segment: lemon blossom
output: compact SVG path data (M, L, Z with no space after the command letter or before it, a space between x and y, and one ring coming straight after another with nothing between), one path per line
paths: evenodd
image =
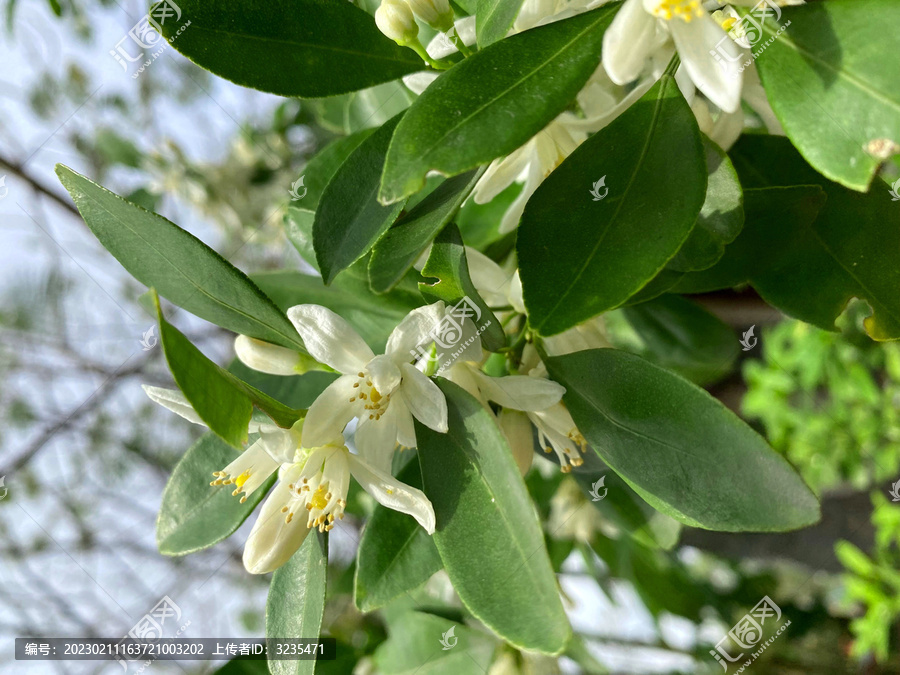
M243 561L248 572L259 574L270 572L284 564L300 546L311 529L329 531L343 517L351 475L378 502L387 507L410 515L430 534L434 533L435 521L433 507L424 493L403 483L350 452L340 435L319 447L305 448L300 445L302 421L290 429L282 429L272 424L251 421L249 432L259 434L260 438L223 469L213 472L212 486L234 487L232 494L243 502L277 471L279 480L265 501L245 545ZM181 391L148 386L143 389L152 400L196 424L204 424Z
M248 571L255 574L267 573L283 565L296 551L311 530L328 531L334 527L335 520L343 519L351 476L379 503L386 507L412 516L430 535L435 530L435 516L431 502L421 491L405 484L368 463L359 455L351 453L340 436L323 446L298 449L292 461L282 464L279 470L279 480L265 501L245 545L243 561Z
M283 463L292 459L296 448L299 447L301 421L289 429L283 429L272 423L251 420L248 431L259 435L259 439L251 445L232 462L222 469L213 473L214 478L213 485L235 485L234 496L242 495L241 502L246 501L247 496L266 481ZM142 385L145 392L151 400L193 423L206 426L182 393L178 390Z
M385 467L397 444L413 448L416 444L413 417L437 432L447 432L447 406L442 392L429 378L411 364L417 347L429 344L444 311L443 302L439 302L412 310L394 330L387 341L385 354L376 356L368 345L345 320L327 308L312 303L289 308L287 315L302 338L310 355L340 373L340 377L325 389L310 407L304 425L302 438L304 446L313 447L323 445L341 433L350 420L358 418L355 440L359 452L380 467Z
M681 59L681 66L695 85L717 106L725 112L733 113L738 110L743 79L739 67L742 51L708 12L701 0L625 0L603 38L602 62L613 82L623 85L638 79L644 73L649 59L660 53L670 56L673 50L669 37ZM728 57L716 59L713 55L718 48ZM716 0L711 0L710 6L720 7Z

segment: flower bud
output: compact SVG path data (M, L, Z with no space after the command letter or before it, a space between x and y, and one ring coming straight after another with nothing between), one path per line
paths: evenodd
M234 348L238 359L245 365L254 370L273 375L295 375L305 371L303 355L295 351L243 335L238 335L235 340Z
M448 0L407 0L411 9L415 15L433 28L445 32L453 27L454 20L454 15Z
M409 5L403 0L383 0L375 13L375 21L382 33L399 44L404 45L416 39L419 30Z

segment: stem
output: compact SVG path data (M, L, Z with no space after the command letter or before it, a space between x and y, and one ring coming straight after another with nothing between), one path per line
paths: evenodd
M445 70L449 69L450 65L434 59L429 55L424 47L417 38L414 39L405 45L411 48L432 68L436 70Z

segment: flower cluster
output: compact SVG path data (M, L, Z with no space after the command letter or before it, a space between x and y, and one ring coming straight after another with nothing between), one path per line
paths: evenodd
M304 417L288 430L255 418L248 431L257 438L228 465L212 473L211 485L226 487L243 502L277 473L278 481L264 502L244 550L244 564L251 573L268 573L287 561L311 530L328 531L343 517L351 475L380 504L412 516L430 535L435 530L435 514L426 494L396 480L391 474L394 453L400 448L417 446L414 420L442 434L449 430L446 398L432 378L440 376L457 384L478 400L495 418L523 475L530 468L534 452L532 424L546 453L554 452L564 473L581 464L585 441L561 400L566 388L549 379L533 344L526 344L518 363L504 376L489 376L483 369L490 355L482 347L479 327L466 318L460 327L458 356L437 368L421 355L431 353L441 325L451 317L443 301L413 309L390 334L383 353L378 356L346 320L325 307L308 303L290 308L286 314L305 344L309 356L241 335L235 339L235 353L246 366L273 375L296 375L308 368L312 360L337 372L338 376L315 400ZM491 306L513 308L501 316L506 327L523 337L521 288L516 271L509 273L475 249L467 249L473 282ZM607 346L600 329L581 326L544 343L550 353L563 353L568 349ZM181 392L149 386L144 389L151 399L196 424L204 423ZM345 443L345 435L355 420L354 453Z

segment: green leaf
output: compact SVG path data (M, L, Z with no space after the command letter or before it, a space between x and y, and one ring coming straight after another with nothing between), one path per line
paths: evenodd
M244 382L293 409L307 409L330 383L339 377L338 373L319 371L312 371L299 375L280 376L267 374L251 369L235 358L229 366L228 371Z
M361 612L370 612L387 604L395 598L420 586L442 567L441 559L431 537L411 516L378 505L373 515L365 527L359 544L354 582L354 602ZM421 490L421 475L418 458L414 458L398 473L397 480Z
M523 3L523 0L477 0L476 23L476 37L478 47L483 48L505 37L514 23Z
M211 486L212 472L221 470L236 458L239 453L212 433L207 433L189 448L176 465L165 487L156 524L156 539L160 553L171 556L185 555L211 546L233 534L261 501L275 481L274 476L248 496L245 503L231 494L232 490L226 486Z
M900 216L886 186L861 194L826 180L810 168L784 138L765 136L746 136L732 150L732 158L746 188L747 222L741 235L731 244L720 262L705 272L688 275L673 288L679 292L700 292L749 282L766 301L788 314L827 330L836 331L834 322L853 296L866 300L875 312L865 322L866 330L874 340L900 339L900 267L896 264L900 250ZM804 185L821 187L778 187Z
M265 412L279 426L289 428L303 416L304 411L293 410L240 380L227 371L211 361L179 331L167 322L161 311L158 298L154 292L154 297L160 329L160 342L168 364L176 383L195 411L209 428L227 442L239 449L248 439L248 428L255 405Z
M368 266L370 286L377 293L383 293L394 287L404 276L435 237L454 217L482 174L482 169L448 179L394 224L374 247Z
M470 278L465 250L458 228L451 222L438 236L434 241L430 255L421 273L424 277L437 279L436 283L420 283L419 288L423 295L434 300L443 300L448 305L454 305L466 298L477 305L480 310L480 316L473 318L477 328L484 328L480 335L486 350L497 351L506 345L506 336L500 323L477 291Z
M309 102L315 112L318 121L323 127L341 135L348 135L360 131L379 127L404 110L415 100L415 95L399 81L393 81L370 88L335 97L326 98Z
M681 525L653 508L645 501L618 475L605 465L603 470L594 470L586 472L583 467L571 474L604 519L636 541L650 548L672 549L678 541ZM596 493L602 498L595 501L589 492L602 479L602 485L598 485ZM587 455L584 459L586 467L593 460L600 464L599 457Z
M179 3L184 21L179 23L171 19L162 25L163 36L182 54L200 66L236 84L283 96L310 98L343 94L393 80L423 69L423 61L411 50L397 45L378 30L372 16L345 0L253 0L237 3L220 0L183 0ZM179 36L175 34L187 21L191 22Z
M564 400L578 428L599 456L653 507L688 525L722 531L783 531L804 527L819 520L818 501L785 459L770 448L764 439L705 391L675 375L632 354L612 349L583 351L544 360L552 378L567 388Z
M543 182L527 204L518 233L517 247L524 297L531 327L543 335L556 334L623 303L656 275L684 242L697 220L706 195L707 166L699 129L672 76L666 75L616 120L583 143ZM605 177L608 195L600 201L591 198L591 184ZM678 176L678 180L666 180L664 176Z
M266 634L268 638L299 638L314 639L319 637L324 611L328 553L327 534L310 532L299 549L287 563L275 571L272 578L266 608ZM270 675L314 675L316 660L269 660Z
M705 385L722 378L731 368L740 351L738 339L730 327L695 303L676 295L667 295L648 302L624 308L623 313L640 338L643 346L635 352L648 360L667 369L675 372L698 385Z
M449 432L439 433L415 422L424 489L434 507L438 525L433 537L447 572L460 598L470 612L497 634L518 648L556 654L563 650L572 633L560 600L556 579L551 567L540 525L526 488L507 444L491 415L480 403L455 384L439 378L436 382L446 396L448 410Z
M769 20L764 25L764 37L773 40L755 62L772 107L788 136L809 163L828 178L855 190L865 191L882 161L900 150L900 59L885 57L896 49L896 37L900 32L900 4L891 0L828 0L784 9L780 21ZM791 24L779 37L774 36L787 21Z
M388 294L378 295L370 291L366 279L347 274L340 277L330 286L325 287L321 278L296 272L284 271L255 274L253 278L273 299L283 310L298 304L317 304L327 307L347 320L378 354L382 351L391 332L410 311L422 304L421 295L406 288L398 288Z
M489 669L496 645L487 635L440 616L418 611L407 611L389 623L390 637L379 646L374 655L378 671L384 675L484 675ZM442 644L442 639L455 646L445 650Z
M742 229L744 220L742 190L737 173L728 157L721 148L704 135L702 136L708 169L707 193L697 221L689 236L677 253L668 263L667 269L682 272L707 269L713 265L722 257L726 246L736 238Z
M313 243L318 265L326 285L330 284L337 274L364 256L396 219L404 207L405 199L387 206L378 203L377 196L384 159L394 130L402 114L386 123L358 146L341 165L325 189L316 212L313 229Z
M240 271L195 237L164 218L136 206L62 165L56 165L57 175L74 200L85 222L101 243L138 281L157 290L161 295L182 308L225 329L305 352L301 339L285 315Z
M320 150L305 166L302 175L307 191L301 200L293 200L284 217L284 226L288 238L304 260L318 271L318 266L313 245L313 229L316 209L326 187L346 159L375 129L367 129L346 137L337 139Z
M413 104L397 127L387 155L379 198L382 203L393 203L415 193L424 185L426 173L432 169L448 177L468 171L520 147L565 109L598 66L603 34L618 6L609 6L530 30L500 41L468 58L440 76Z
M214 675L269 675L268 667L265 661L247 657L238 657L231 660L225 665L214 672Z

